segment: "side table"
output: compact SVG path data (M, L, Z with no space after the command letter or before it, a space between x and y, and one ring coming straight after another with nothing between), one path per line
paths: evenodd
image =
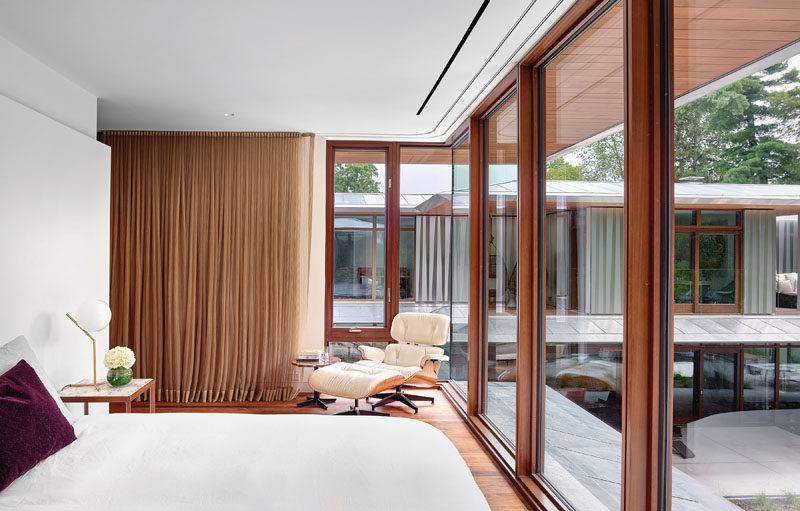
M341 359L337 357L330 357L329 361L325 362L315 361L302 361L294 360L290 363L295 366L301 368L305 374L305 368L311 367L313 370L340 362L341 362ZM307 397L306 400L297 404L298 407L302 407L311 405L315 405L327 410L327 404L335 402L336 398L321 398L319 392L315 391L314 390L313 397Z
M91 386L72 386L68 385L60 390L58 394L64 403L71 403L80 402L84 403L84 415L88 415L88 403L108 402L106 403L125 402L125 413L130 413L133 400L148 391L150 392L149 398L149 413L155 413L154 379L133 379L130 383L120 386L113 386L105 382L98 382L98 388ZM76 383L83 384L91 384L93 380L87 379Z

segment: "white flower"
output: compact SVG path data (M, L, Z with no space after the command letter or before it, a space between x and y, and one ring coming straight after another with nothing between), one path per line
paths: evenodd
M131 368L134 364L136 360L133 351L126 347L115 347L107 352L104 357L104 365L109 369L122 367Z

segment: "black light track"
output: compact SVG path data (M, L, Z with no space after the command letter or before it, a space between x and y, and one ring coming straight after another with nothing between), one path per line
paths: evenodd
M420 115L442 80L462 48L474 28L491 0L484 0L462 38L436 81L420 107L416 115Z

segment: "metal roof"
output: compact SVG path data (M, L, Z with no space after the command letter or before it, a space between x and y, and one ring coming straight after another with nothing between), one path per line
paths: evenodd
M694 183L680 182L674 184L676 204L689 205L735 205L769 207L789 206L800 207L800 185L768 184ZM546 192L548 202L582 203L587 205L596 204L623 204L623 182L562 181L548 179ZM336 211L368 212L379 211L385 208L384 194L344 193L335 193ZM401 194L400 201L401 213L424 213L451 200L450 191L433 194ZM490 198L504 196L517 196L517 185L516 180L490 185ZM468 199L466 194L456 194L456 208L467 205Z

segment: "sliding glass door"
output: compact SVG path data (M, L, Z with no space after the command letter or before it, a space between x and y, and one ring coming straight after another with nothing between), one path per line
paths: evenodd
M545 158L546 164L544 238L538 241L545 244L545 287L546 387L544 395L544 475L577 510L619 509L621 500L623 291L624 195L623 135L623 40L621 3L611 4L544 64L540 84L544 89Z
M451 266L452 270L451 287L451 334L450 357L450 378L465 397L468 391L468 372L469 350L468 342L469 326L469 292L470 288L469 273L470 260L469 255L470 173L470 138L468 134L455 144L452 150L452 175Z
M512 446L516 440L517 272L517 135L517 106L516 93L512 93L501 101L484 119L485 153L485 209L486 213L485 252L487 258L486 291L485 297L486 311L484 322L486 326L484 343L486 356L485 369L485 415Z
M800 112L795 98L788 110L786 99L800 97L800 2L773 0L745 4L732 0L682 0L676 3L674 72L675 86L674 134L675 272L675 290L672 460L673 509L713 510L724 509L794 509L800 498L800 428L800 357L792 356L800 347L800 316L795 285L800 267L797 252L800 179L798 131Z

